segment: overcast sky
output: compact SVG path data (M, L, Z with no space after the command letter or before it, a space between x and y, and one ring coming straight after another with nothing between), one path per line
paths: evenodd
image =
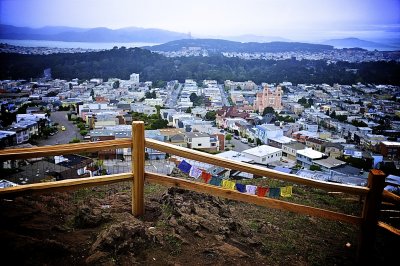
M191 32L193 36L199 37L210 36L231 36L249 34L268 36L278 36L295 40L320 40L330 38L355 36L368 39L391 38L398 38L400 31L400 0L143 0L139 1L133 0L0 0L0 23L18 26L40 27L47 26L100 27L117 28L130 27L157 28L187 33Z

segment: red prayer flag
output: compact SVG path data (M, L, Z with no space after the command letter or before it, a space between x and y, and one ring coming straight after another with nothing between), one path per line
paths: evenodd
M257 190L256 195L260 197L265 197L267 193L269 190L269 188L267 187L257 187Z

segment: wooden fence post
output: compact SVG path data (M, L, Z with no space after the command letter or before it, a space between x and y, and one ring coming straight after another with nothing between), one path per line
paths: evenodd
M368 179L368 186L370 190L366 196L363 207L362 216L361 233L360 233L358 250L357 259L360 264L366 264L366 265L370 263L374 264L373 260L374 256L374 247L376 235L378 216L382 199L382 195L385 184L386 174L380 170L372 169L369 174Z
M132 171L133 175L132 200L132 214L137 217L144 215L144 175L145 151L145 146L144 121L134 121L132 124L132 148L131 146L132 154Z

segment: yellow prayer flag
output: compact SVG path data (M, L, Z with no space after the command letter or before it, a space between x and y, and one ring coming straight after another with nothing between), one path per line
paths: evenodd
M281 197L291 197L292 195L292 186L288 186L284 187L281 187L280 189L280 193Z
M224 179L222 182L222 187L227 189L234 190L235 190L236 183L232 181L226 180Z

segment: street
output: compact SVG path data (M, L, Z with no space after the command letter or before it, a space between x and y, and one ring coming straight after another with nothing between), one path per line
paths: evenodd
M177 104L178 96L182 89L182 84L179 83L178 87L177 89L173 89L170 93L169 97L166 102L166 107L171 108L175 108Z
M232 140L229 142L232 144L236 147L233 148L234 151L242 152L241 151L252 148L253 147L251 147L247 144L243 143L239 140L238 140L233 137L232 136ZM226 144L228 147L231 145L227 144L228 142L226 142Z
M52 112L50 118L51 119L53 123L58 123L59 125L59 132L53 136L49 136L48 139L39 140L38 142L38 146L52 145L69 143L73 138L81 138L80 134L79 133L79 129L71 122L73 121L68 121L67 115L68 111L58 111L56 112ZM65 126L65 131L61 131L61 126Z
M224 89L224 85L220 84L218 86L220 90L221 95L223 104L223 106L230 106L230 104L227 98L227 97L226 93Z

